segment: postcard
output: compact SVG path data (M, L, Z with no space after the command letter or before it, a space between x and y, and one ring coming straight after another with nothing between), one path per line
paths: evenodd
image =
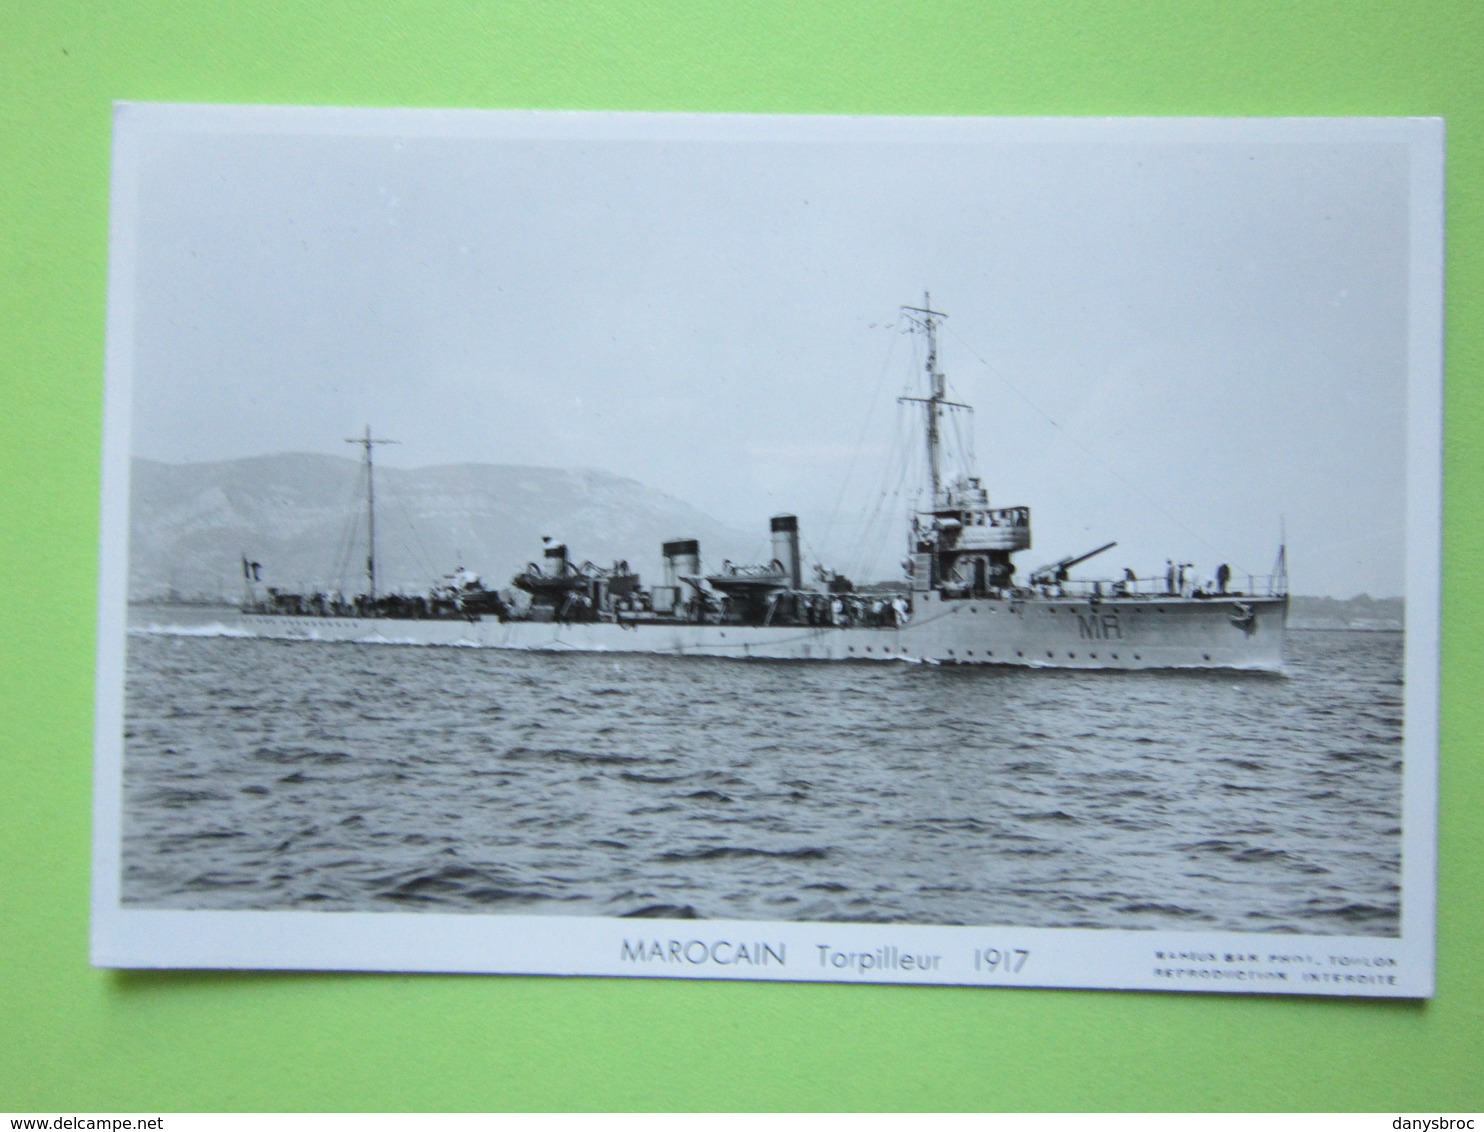
M1419 119L1027 119L818 117L119 104L115 112L106 362L92 906L93 963L107 967L391 970L1424 997L1432 994L1436 848L1443 218L1443 123Z

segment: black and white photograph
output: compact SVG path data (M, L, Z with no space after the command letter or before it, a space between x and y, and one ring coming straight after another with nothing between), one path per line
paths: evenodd
M98 966L420 970L1424 997L1432 992L1442 376L1442 123L1418 119L951 119L120 105L115 110L105 394L92 953Z

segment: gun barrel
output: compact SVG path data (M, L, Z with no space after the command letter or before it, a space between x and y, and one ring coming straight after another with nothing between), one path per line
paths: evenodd
M1061 568L1067 568L1077 565L1111 549L1117 545L1116 541L1111 541L1102 546L1081 555L1063 559L1057 564Z

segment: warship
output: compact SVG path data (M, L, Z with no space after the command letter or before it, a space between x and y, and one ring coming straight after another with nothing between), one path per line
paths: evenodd
M662 543L663 579L647 588L624 560L603 567L577 558L565 544L550 541L505 590L490 589L463 567L423 593L377 591L373 448L384 441L366 433L350 441L363 447L368 535L365 592L349 596L333 590L303 593L262 586L262 565L244 555L244 627L258 636L280 639L791 660L861 660L1119 670L1210 668L1277 670L1283 665L1288 603L1286 555L1281 545L1271 574L1236 578L1224 564L1205 582L1172 558L1156 577L1072 577L1072 569L1117 545L1111 542L1018 575L1013 556L1032 547L1030 507L995 505L973 468L946 475L942 430L948 414L972 412L969 405L949 400L938 358L938 331L945 314L924 303L901 308L909 329L927 339L923 395L900 398L921 408L927 469L925 495L907 518L907 551L900 583L859 589L848 578L818 568L806 579L797 516L782 513L771 518L771 560L762 564L725 563L706 573L697 539L678 538Z

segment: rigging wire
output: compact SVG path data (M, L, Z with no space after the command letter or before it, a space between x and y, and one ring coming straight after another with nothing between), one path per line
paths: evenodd
M948 410L947 416L950 426L951 439L947 454L952 462L956 465L958 478L975 473L975 467L973 451L973 427L967 427L972 418L971 412L945 405Z
M370 553L365 522L365 503L369 490L369 473L366 462L358 461L358 471L351 481L344 506L345 518L336 547L328 580L333 588L345 593L360 592L364 587L365 562ZM383 473L377 505L380 513L396 512L395 543L429 581L437 577L437 570L408 504L400 493L392 489L387 476ZM324 581L314 583L313 589L325 588Z
M412 510L401 494L383 487L384 496L393 506L387 510L395 510L398 521L397 529L399 533L397 544L411 561L413 566L427 579L432 580L438 576L438 570L414 520ZM408 541L408 534L416 545Z
M353 589L348 583L351 569L351 557L362 540L361 529L362 509L357 504L364 499L366 474L362 463L357 474L352 480L346 507L346 519L342 527L342 536L339 542L330 578L334 581L334 586L344 592Z
M843 564L848 573L857 572L870 533L878 522L890 490L893 465L903 456L899 442L891 446L891 458L881 462L877 466L876 479L865 496L868 506L857 521L853 536L846 545Z
M1203 535L1184 522L1115 468L1108 465L1090 449L1075 439L1062 425L998 370L966 340L954 330L949 330L953 336L995 379L1053 427L1086 457L1108 475L1122 484L1147 505L1219 558L1223 552ZM1242 573L1251 572L1233 562L1232 569Z
M881 492L871 513L862 525L851 560L852 573L869 581L874 580L883 548L895 547L896 539L884 529L890 523L894 523L902 511L902 489L907 477L907 463L899 462L896 466L898 473L894 481Z
M862 578L874 568L883 546L891 540L879 537L879 531L887 518L895 518L913 462L909 413L897 413L895 444L891 446L892 459L882 462L878 486L874 486L869 496L872 502L860 523L846 559L851 573Z
M881 390L886 380L896 348L896 336L892 335L888 349L867 404L867 411L851 453L851 457L832 508L826 516L822 541L826 546L831 545L831 536L840 516L845 493L853 478L855 467L864 447L865 438L874 417L874 411L880 399ZM884 324L888 330L896 325L894 321Z

